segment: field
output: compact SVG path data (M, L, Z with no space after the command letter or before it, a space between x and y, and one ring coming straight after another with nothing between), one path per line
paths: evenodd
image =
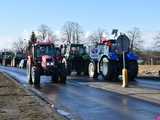
M158 77L159 76L160 66L160 65L139 65L139 76L149 76Z

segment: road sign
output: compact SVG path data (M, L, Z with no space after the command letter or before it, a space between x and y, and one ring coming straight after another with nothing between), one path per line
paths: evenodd
M122 35L120 35L117 39L118 51L122 53L124 52L128 52L129 48L130 42L129 38L124 34Z
M122 75L123 83L122 87L127 87L128 85L128 70L126 68L125 53L129 51L130 41L128 37L124 34L123 35L121 34L117 39L117 43L119 51L119 52L123 53L123 64Z

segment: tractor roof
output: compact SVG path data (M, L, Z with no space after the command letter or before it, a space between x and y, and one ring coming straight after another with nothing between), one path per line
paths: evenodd
M35 46L40 45L55 45L51 42L46 42L40 41L42 42L37 42L34 44Z
M85 45L82 44L71 44L71 47L80 47L78 46L82 47Z

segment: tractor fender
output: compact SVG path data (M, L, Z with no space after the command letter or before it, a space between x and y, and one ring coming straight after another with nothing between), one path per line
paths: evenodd
M107 57L105 58L109 59L108 56L104 55L100 57L98 61L99 62L102 60L100 59ZM109 60L105 61L108 62L108 61Z
M65 66L66 69L67 67L67 61L65 57L63 57L62 62L62 64L66 65Z
M112 61L118 61L119 60L118 55L114 52L109 52L109 57L108 58Z
M130 61L137 61L138 60L138 56L134 53L131 52L127 53L127 60Z
M30 64L32 63L32 56L28 56L27 63Z

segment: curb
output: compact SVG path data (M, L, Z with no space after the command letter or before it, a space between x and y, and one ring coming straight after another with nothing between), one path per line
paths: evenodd
M150 76L138 76L137 79L152 80L159 81L160 81L160 77Z

